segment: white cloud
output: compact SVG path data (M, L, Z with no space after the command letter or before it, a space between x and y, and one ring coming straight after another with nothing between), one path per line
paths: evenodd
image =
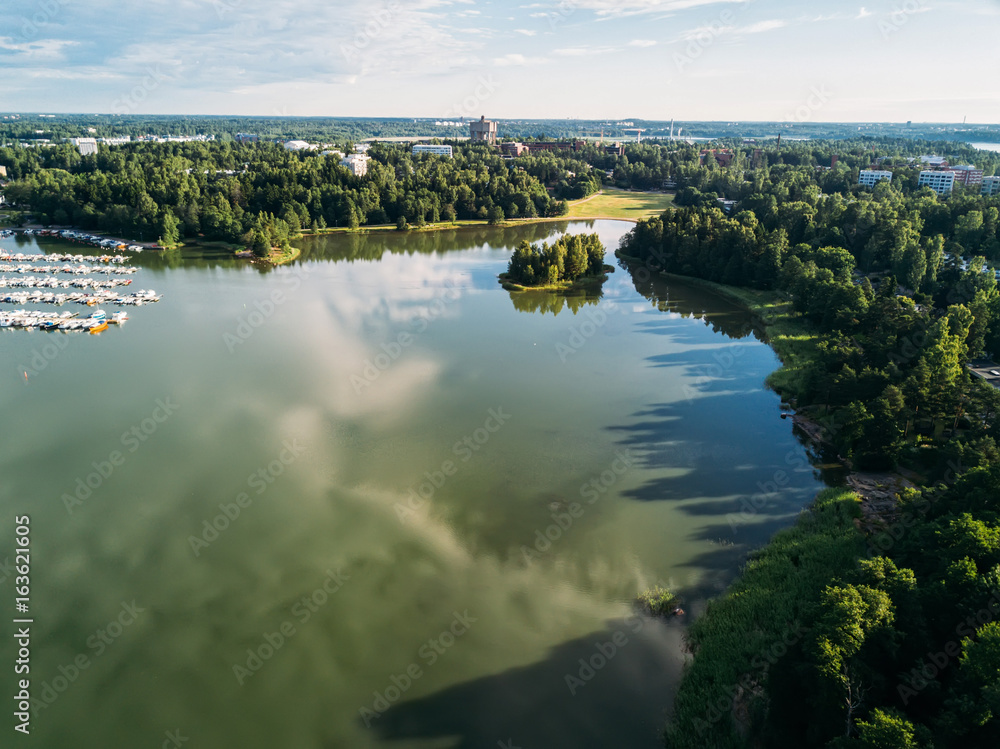
M537 35L537 31L524 29L515 29L514 31L519 34L526 35L524 36L532 37Z
M498 67L519 66L525 66L541 64L548 62L547 58L539 57L527 57L518 53L510 53L505 56L493 59L493 64Z
M861 7L859 13L855 18L859 20L873 15L873 12L869 11L866 7Z
M552 54L562 57L580 57L603 54L614 51L614 49L610 47L590 48L592 47L575 47L571 48L563 48L554 50Z
M627 46L631 47L642 48L646 48L655 46L659 43L653 40L639 39L628 42Z
M79 45L79 42L71 40L43 39L36 41L19 42L11 37L0 37L0 50L5 50L19 54L25 57L36 58L62 58L64 49Z
M713 5L726 4L743 4L747 0L574 0L572 7L591 10L601 17L621 17L654 12L667 13Z
M786 27L789 22L782 20L775 19L755 23L747 26L736 29L736 33L745 34L751 34L762 33Z

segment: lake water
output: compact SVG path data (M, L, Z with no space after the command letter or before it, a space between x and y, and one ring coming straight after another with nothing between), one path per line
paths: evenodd
M160 304L129 310L130 322L99 336L0 332L0 562L13 554L15 516L31 516L31 691L45 705L32 719L28 747L160 747L181 735L186 747L420 747L655 747L683 662L683 626L734 576L746 554L791 520L822 484L763 379L778 363L744 311L706 292L617 269L598 298L513 297L496 283L516 242L597 230L611 253L630 224L598 222L311 240L296 264L268 271L210 252L144 253L134 284L163 294ZM684 595L687 616L661 622L633 616L632 598L659 581ZM0 572L0 667L12 693L14 579ZM68 251L66 242L0 239L4 249ZM12 736L9 702L0 729Z
M984 143L980 142L978 143L970 143L971 146L979 150L985 150L997 152L1000 152L1000 143Z

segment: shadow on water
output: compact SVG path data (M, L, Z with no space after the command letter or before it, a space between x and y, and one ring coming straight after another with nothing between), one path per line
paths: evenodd
M346 262L379 260L387 252L394 254L439 254L468 251L470 247L485 246L495 249L513 249L520 241L538 242L568 230L570 223L560 221L495 227L479 225L443 230L398 232L344 233L305 237L293 243L302 250L294 264L321 260L337 262ZM231 248L224 244L184 245L174 250L152 251L128 255L132 265L153 270L182 268L189 269L252 269L263 275L275 270L272 266L235 257ZM71 253L92 256L104 254L100 249L59 238L43 237L28 237L18 234L14 239L18 252L37 244L46 253Z
M682 629L676 624L636 616L609 622L607 628L552 648L545 660L453 686L426 697L395 704L372 722L372 728L384 740L450 740L449 747L463 749L508 746L526 749L627 747L634 749L662 747L661 731L682 669L681 647ZM612 657L602 658L598 645ZM586 670L589 661L600 668Z
M517 291L509 291L510 298L517 311L530 314L536 313L557 315L565 309L575 314L579 313L585 306L598 304L604 295L602 287L590 287L561 293L539 290Z
M478 225L445 230L338 234L304 238L295 244L303 250L298 262L317 260L343 261L378 260L387 252L394 254L441 254L459 251L468 251L469 247L487 246L493 249L512 249L522 241L539 242L555 234L565 233L570 225L566 222L546 222L542 223L494 227Z
M714 331L735 339L742 339L752 335L757 341L766 342L766 337L754 315L743 306L702 287L672 280L668 281L658 274L647 269L642 264L620 261L619 265L630 274L637 292L648 300L660 311L678 314L685 318L692 318L700 320ZM648 332L675 332L667 321L648 323Z
M752 355L753 346L743 342L723 346L652 355L645 359L649 367L680 369L688 383L683 400L656 404L634 414L628 424L610 427L643 467L657 475L638 487L624 492L622 496L641 502L673 501L680 511L691 516L719 519L697 529L691 539L712 542L716 547L688 561L685 566L710 572L698 589L682 591L690 599L702 599L719 593L734 577L749 553L767 542L778 531L790 525L795 515L814 498L817 482L835 485L842 482L842 471L798 429L779 415L775 396L760 386L773 368L773 358ZM650 274L640 265L621 263L633 278L637 291L659 309L702 321L708 327L737 341L752 338L765 344L768 340L753 314L738 304L702 288ZM661 321L642 324L641 331L671 337L675 343L697 343L696 339Z

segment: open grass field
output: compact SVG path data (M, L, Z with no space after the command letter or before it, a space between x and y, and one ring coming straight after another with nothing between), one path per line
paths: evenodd
M610 189L605 190L589 198L571 203L568 214L564 218L568 219L601 218L637 221L660 214L671 205L674 196L663 193L634 192Z

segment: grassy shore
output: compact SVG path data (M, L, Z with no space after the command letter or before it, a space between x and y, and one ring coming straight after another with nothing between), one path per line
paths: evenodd
M800 644L805 634L799 625L806 618L806 609L816 603L825 587L864 557L866 540L856 521L862 516L861 498L850 489L824 489L792 528L778 532L764 548L752 554L735 583L720 597L710 602L704 615L693 624L687 638L694 659L688 665L673 705L673 714L665 733L666 746L675 749L700 749L706 746L733 749L756 745L769 707L765 685L770 669L784 652ZM793 309L791 303L775 292L732 287L696 278L664 273L664 277L709 290L744 306L757 317L783 366L769 376L767 384L785 397L798 391L804 366L814 354L821 337L814 327Z
M509 219L493 226L506 226L578 220L621 220L633 222L658 215L671 206L674 196L663 193L633 192L615 189L607 189L589 198L570 202L568 214L556 217L539 217ZM338 234L373 234L400 231L395 224L363 226L354 229L338 227L302 231L303 236L324 236ZM463 220L450 222L441 222L419 226L409 226L405 232L424 232L454 230L469 227L486 227L491 225L487 220Z
M745 306L759 319L765 329L768 341L782 363L782 367L771 374L767 380L767 385L783 396L794 395L799 389L803 368L812 358L821 339L819 333L811 323L793 310L791 303L776 292L727 286L706 280L667 273L662 273L665 278L674 278L687 284L705 288Z
M666 732L666 746L675 749L732 749L755 745L760 737L754 735L768 709L766 691L761 688L770 669L783 653L801 643L805 634L801 625L808 617L806 609L818 600L822 591L842 571L852 568L865 551L865 541L854 520L860 517L859 497L845 489L826 489L818 495L810 511L801 515L794 527L778 532L766 547L750 557L738 580L719 598L710 602L706 613L692 625L687 638L695 658L687 668L674 702L674 712Z
M511 282L507 273L503 273L498 276L499 281L505 290L518 292L531 291L544 291L562 293L590 288L599 287L608 280L608 275L616 270L612 267L612 266L603 265L604 273L598 276L583 276L574 281L565 281L554 284L527 286Z
M301 254L301 249L297 247L290 247L286 250L272 249L272 252L265 258L261 258L261 260L275 266L287 264L292 262L298 258Z
M415 233L452 230L470 227L482 227L491 226L487 220L464 220L466 221L440 222L422 226L410 225L402 231L394 224L360 226L353 229L345 227L331 227L314 230L308 229L302 231L302 237L324 236L342 234L367 234L392 233ZM509 221L498 226L510 225L519 222Z

